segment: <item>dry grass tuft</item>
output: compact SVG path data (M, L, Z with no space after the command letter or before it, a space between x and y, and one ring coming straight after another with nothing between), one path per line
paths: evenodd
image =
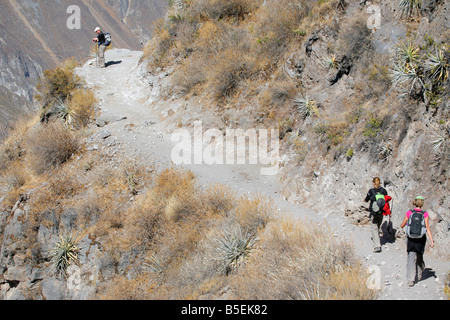
M164 222L164 217L161 211L161 209L155 202L151 195L144 195L138 198L138 199L125 215L125 220L124 227L126 232L124 241L132 248L140 248L141 250L145 250L151 247L155 239L163 232Z
M208 85L207 87L209 91L217 101L220 101L232 97L236 92L242 81L249 79L255 74L255 63L252 57L242 52L231 49L219 53L215 58L212 66L211 66L207 75Z
M169 49L173 46L174 40L167 27L165 24L164 20L160 19L161 20L156 21L154 31L155 35L152 41L147 43L143 50L145 58L149 60L149 66L153 68L162 67L166 66Z
M137 277L133 279L130 279L124 276L115 277L109 284L105 286L99 294L99 298L102 300L147 300L152 297L152 293L155 288L157 284L152 282L152 278L148 274L144 274Z
M238 203L234 213L234 218L244 231L252 234L256 234L259 230L264 229L271 219L275 217L275 210L272 199L266 198L261 196L257 196L253 198L245 197L241 198Z
M257 44L260 44L256 49L258 54L267 58L276 63L284 54L288 48L290 42L297 37L302 37L306 34L299 27L302 20L310 13L312 4L308 1L300 0L268 0L266 4L258 12L258 21L255 30L257 38Z
M45 106L57 99L66 100L74 90L81 85L81 78L74 74L74 70L77 64L73 59L69 59L63 64L53 69L45 70L41 79L36 88L37 88L38 93L35 98Z
M69 102L69 108L73 111L75 120L74 127L78 129L86 126L93 120L96 115L96 106L98 102L93 91L84 89L77 89L71 94L71 98Z
M29 119L27 118L19 119L15 122L15 126L9 133L7 137L0 146L0 171L7 170L11 165L13 163L20 160L25 156L25 152L24 141L27 134L28 130L34 126L38 123L38 117L33 117Z
M239 276L233 279L234 290L240 299L266 299L271 300L300 299L322 299L345 298L351 299L374 298L374 293L365 286L365 275L356 272L353 268L354 260L351 249L344 243L340 244L335 242L326 230L322 230L316 225L311 224L303 225L290 219L284 219L270 224L262 236L258 251L254 254L249 263L240 271ZM361 275L352 278L352 273ZM272 290L266 290L268 286Z
M215 214L225 215L235 207L236 203L236 196L233 191L229 188L225 186L221 185L215 185L205 190L202 197L202 203L206 210Z
M27 155L27 160L32 170L38 174L42 174L58 167L65 162L70 159L72 155L76 152L80 145L76 135L68 130L64 125L59 122L52 122L47 124L39 126L27 139L26 143Z
M217 20L228 19L243 20L246 15L255 10L261 5L262 1L258 0L231 0L227 1L213 0L199 0L195 1L192 1L192 5L188 9L188 17L199 21L208 20Z

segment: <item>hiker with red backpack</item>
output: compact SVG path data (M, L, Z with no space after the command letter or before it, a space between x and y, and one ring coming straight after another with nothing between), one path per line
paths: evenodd
M434 248L434 243L429 224L429 213L421 209L424 204L424 198L421 196L417 196L413 202L414 209L408 211L401 225L401 229L406 226L407 244L407 280L410 287L414 286L416 275L418 281L420 281L425 267L423 256L428 235L430 242L430 247Z
M372 223L371 234L374 247L374 252L381 252L380 232L380 228L383 221L383 210L387 203L384 197L388 196L387 191L381 186L381 182L379 177L375 177L372 182L374 187L370 189L366 196L364 200L366 202L370 202L369 206L370 216Z

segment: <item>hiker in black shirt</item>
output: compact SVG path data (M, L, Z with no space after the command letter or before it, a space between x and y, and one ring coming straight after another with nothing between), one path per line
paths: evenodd
M105 43L106 41L104 33L103 33L99 27L98 26L95 30L96 34L97 32L97 37L93 38L93 42L97 42L98 44L98 48L97 59L98 57L97 65L102 68L106 68L105 59L105 53L106 47Z
M366 202L370 201L369 208L370 212L370 216L372 219L372 227L371 231L372 235L372 239L374 244L374 252L381 252L380 234L379 234L381 225L383 221L383 217L382 210L383 208L374 207L374 203L376 203L376 196L378 193L386 196L387 192L382 186L381 188L381 183L380 178L376 177L373 180L374 188L370 189L366 196L364 200ZM373 210L377 210L376 212Z

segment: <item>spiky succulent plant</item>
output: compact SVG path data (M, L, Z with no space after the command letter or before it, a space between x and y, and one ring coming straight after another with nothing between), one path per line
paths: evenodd
M54 108L55 112L59 115L66 125L71 125L74 121L76 117L77 116L75 111L70 105L68 101L69 100L63 101L59 98L55 100Z
M317 105L315 101L310 99L308 96L304 96L300 95L294 99L294 105L297 109L297 110L300 114L302 116L305 118L311 117L314 115L318 115L318 110Z
M443 83L448 80L449 76L450 65L449 60L446 56L443 50L436 48L435 50L435 54L429 53L425 65L425 70L431 80Z
M148 258L147 258L143 264L143 268L147 271L158 275L162 275L163 274L165 269L164 264L164 263L160 258L153 254Z
M330 69L338 69L339 67L339 59L338 59L336 54L332 54L327 56L322 57L322 63L325 68Z
M74 265L79 266L80 264L78 257L79 249L76 238L73 234L67 233L63 233L59 238L51 252L53 267L55 271L58 275L62 275L67 277L69 268Z
M240 265L245 263L249 256L251 252L254 248L257 242L257 238L254 234L244 231L239 227L231 231L226 231L221 235L223 236L217 239L218 245L217 249L225 263L225 268L227 273L239 267Z
M400 11L402 15L403 16L410 17L414 15L418 15L420 13L421 9L422 1L420 0L402 0L399 5Z

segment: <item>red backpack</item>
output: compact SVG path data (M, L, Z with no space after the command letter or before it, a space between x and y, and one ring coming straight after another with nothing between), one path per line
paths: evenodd
M387 195L385 195L385 205L383 209L383 215L386 216L390 216L392 214L391 209L389 205L389 201L393 200L391 199L393 198Z

